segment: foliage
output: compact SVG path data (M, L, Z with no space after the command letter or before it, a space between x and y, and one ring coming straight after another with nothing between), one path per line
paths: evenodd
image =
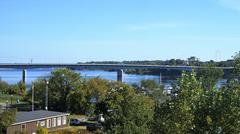
M45 128L38 126L36 132L36 134L48 134L48 130L49 129Z
M0 95L1 93L4 94L10 94L21 95L25 95L26 91L26 87L24 83L20 81L18 84L10 85L6 82L1 80L0 78Z
M24 82L20 81L17 85L18 85L18 90L19 88L18 93L20 95L21 95L25 96L26 94L26 86Z
M34 98L35 108L38 109L43 109L45 106L45 97L46 87L46 83L45 79L42 79L40 78L36 80L32 83L34 87ZM32 97L32 89L28 91L27 96L26 96L29 101L31 101Z
M153 80L149 80L151 79L147 80L141 80L141 87L147 88L148 89L153 90L159 87L159 85Z
M96 101L97 103L100 102L106 98L107 93L109 86L109 81L108 81L104 79L100 78L96 77L98 78L93 78L87 81L86 85L87 85L86 87L88 91L87 91L90 98L96 98Z
M0 79L0 93L2 93L6 94L8 91L9 86L7 82L3 81Z
M240 113L236 111L240 111L239 103L240 103L239 85L237 84L233 87L224 87L219 90L212 88L208 90L203 89L200 82L197 81L195 72L190 73L183 73L183 75L179 82L179 91L177 96L171 100L169 100L165 103L163 103L158 107L156 107L155 112L153 127L153 133L162 133L160 134L169 133L174 133L178 134L183 133L205 133L203 134L212 133L236 133L240 132Z
M12 124L15 122L16 114L17 110L15 109L9 109L11 110L7 110L1 113L0 114L0 133L6 133L7 128Z
M109 133L121 134L124 133L141 134L145 134L150 133L149 123L153 120L153 115L154 103L151 98L145 96L140 94L136 94L134 90L130 87L124 84L117 83L113 83L112 87L113 87L109 92L105 101L105 102L110 110L114 110L106 116L106 132Z
M240 52L236 53L236 55L234 57L234 70L235 72L239 77L240 73Z
M77 89L76 89L72 91L70 91L67 97L67 108L69 112L76 114L85 114L90 108L91 110L91 105L89 104L87 100L83 89L81 88Z
M208 64L203 66L205 68L199 69L197 71L197 77L198 79L201 83L204 89L208 89L209 90L215 87L215 86L219 80L223 77L224 73L222 69L216 68L217 67L213 64Z

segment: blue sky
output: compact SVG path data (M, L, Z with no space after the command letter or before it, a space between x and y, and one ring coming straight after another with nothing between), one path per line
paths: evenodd
M29 0L0 0L0 63L29 62L32 60L36 63L45 62L57 63L61 62L68 63L74 63L78 61L101 61L109 60L113 61L130 60L147 60L179 58L185 59L191 56L196 56L203 60L221 60L230 59L232 55L240 50L240 0L132 0L43 0L39 1Z

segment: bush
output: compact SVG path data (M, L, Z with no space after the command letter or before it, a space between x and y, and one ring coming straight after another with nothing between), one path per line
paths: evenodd
M39 127L37 128L37 132L35 133L40 134L48 134L48 129L47 128Z

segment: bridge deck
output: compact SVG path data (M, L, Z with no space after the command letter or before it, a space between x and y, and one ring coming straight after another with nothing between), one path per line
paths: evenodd
M81 69L155 69L166 70L164 69L171 70L188 70L204 68L206 67L194 66L178 66L160 65L143 65L125 64L0 64L0 68L4 68L21 69L27 69L46 68L62 68ZM233 69L233 67L215 67L217 68L225 70Z

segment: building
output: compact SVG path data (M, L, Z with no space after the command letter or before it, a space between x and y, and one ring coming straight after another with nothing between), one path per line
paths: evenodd
M15 123L8 127L7 130L7 134L14 134L17 132L26 132L29 134L36 134L36 130L38 126L48 128L49 131L52 131L60 128L67 127L68 125L67 116L70 114L65 113L49 111L39 110L40 111L22 112L17 112L16 115L16 119Z

